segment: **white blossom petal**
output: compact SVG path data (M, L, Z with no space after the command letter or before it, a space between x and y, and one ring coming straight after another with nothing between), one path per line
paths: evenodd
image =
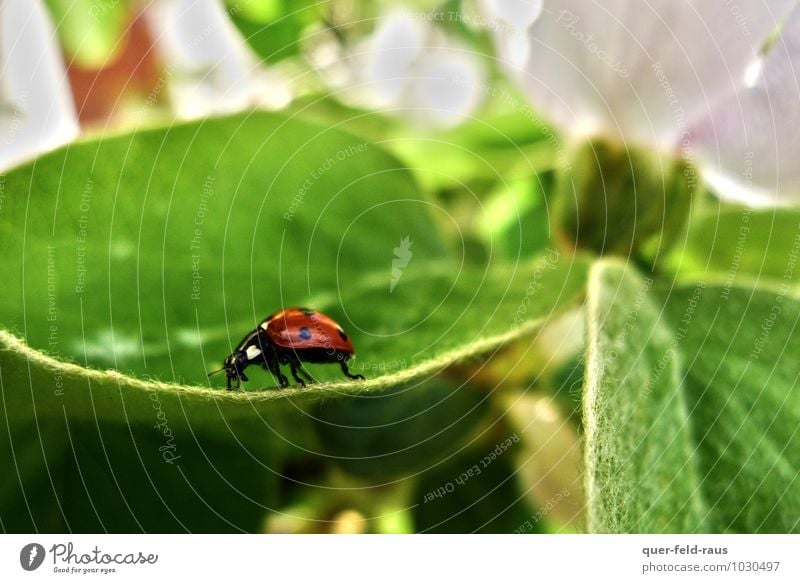
M543 13L528 30L530 49L526 65L516 72L534 103L569 134L603 134L613 139L668 148L676 144L692 122L709 114L715 103L736 91L765 40L797 0L750 0L741 3L700 0L545 0Z
M800 8L796 8L786 22L780 37L770 48L762 63L751 70L749 86L745 86L738 95L731 96L719 103L710 117L697 124L692 130L692 148L706 179L720 196L754 205L780 206L800 202L800 102Z
M429 30L424 21L409 14L395 13L385 17L373 34L367 50L370 56L367 75L378 102L384 104L390 104L396 101L406 89L410 78L412 65L422 54Z
M413 110L411 114L423 121L429 121L444 127L452 126L464 121L467 116L478 106L482 97L481 87L483 83L482 71L468 54L454 51L439 50L428 59L423 60L414 71L416 77L402 103Z
M252 104L257 89L252 77L258 65L254 56L225 11L219 0L153 0L147 7L146 12L158 49L164 61L170 96L176 115L183 118L194 118L216 113L226 113L240 110Z
M0 0L0 60L2 67L0 76L0 170L4 170L25 160L68 142L78 134L79 128L71 93L53 25L40 0Z
M482 0L481 4L483 11L495 22L491 27L499 44L503 46L503 54L507 56L514 68L524 66L530 56L530 48L526 34L528 29L542 12L543 0Z
M461 122L480 102L483 96L484 74L477 58L465 47L459 46L425 19L406 12L395 12L385 16L380 25L366 42L362 43L348 60L355 72L356 86L350 91L344 91L364 106L390 110L420 122L448 127Z
M518 28L524 31L539 17L542 9L543 0L482 0L483 9L497 19L502 21L507 24Z

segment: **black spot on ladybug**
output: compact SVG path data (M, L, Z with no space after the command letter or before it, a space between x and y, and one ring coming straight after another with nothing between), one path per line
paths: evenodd
M310 317L314 315L315 311L311 309L307 308L298 308L299 311L305 316Z
M343 341L347 341L348 340L348 336L342 329L337 327L337 331Z
M299 335L302 340L309 340L312 338L312 334L308 327L301 327L299 330Z

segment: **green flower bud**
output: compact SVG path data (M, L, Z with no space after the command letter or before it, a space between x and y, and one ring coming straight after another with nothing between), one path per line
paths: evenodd
M670 158L651 149L622 147L599 140L592 140L581 144L573 151L569 165L559 171L553 196L551 211L560 240L566 247L591 250L602 255L633 256L656 263L674 241L687 221L693 197L701 182L694 166L688 161L678 157Z

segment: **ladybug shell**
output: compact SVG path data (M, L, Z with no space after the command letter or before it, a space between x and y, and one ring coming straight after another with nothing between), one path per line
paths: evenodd
M293 307L285 309L266 318L260 325L267 333L272 342L279 347L287 349L301 351L307 349L325 349L353 355L354 351L351 340L338 323L323 313L306 308Z

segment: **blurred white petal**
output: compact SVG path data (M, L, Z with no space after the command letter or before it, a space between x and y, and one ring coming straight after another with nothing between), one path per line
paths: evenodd
M461 122L474 110L481 101L483 80L482 71L468 54L463 54L441 50L432 54L430 58L423 61L414 70L416 77L411 85L402 103L413 110L411 114L423 121L429 121L440 126L452 126Z
M0 170L4 170L25 160L70 141L78 134L79 128L71 93L53 25L40 0L0 0L0 99Z
M543 12L528 30L530 49L526 66L516 72L533 102L567 133L576 133L587 128L615 139L666 147L672 147L694 121L710 114L717 102L736 91L764 41L797 0L751 0L739 3L697 0L545 0ZM510 61L509 48L500 42L500 49Z
M423 123L446 127L459 123L477 107L484 93L484 74L477 58L464 47L458 46L424 18L402 12L396 12L385 16L371 37L359 46L348 60L356 85L348 93L363 106L385 109Z
M277 111L286 107L291 103L294 96L292 84L289 78L278 70L274 69L259 69L253 74L254 94L254 103L264 109Z
M422 54L429 29L424 21L409 14L396 13L384 17L381 24L373 34L371 42L367 48L370 54L370 61L367 74L379 103L389 104L398 99L407 86L412 65Z
M493 17L509 25L517 27L522 31L526 30L539 16L542 10L543 0L482 0L482 4L485 11Z
M185 118L194 118L216 113L234 112L250 106L257 90L252 76L257 67L256 59L232 22L219 0L155 0L148 5L146 11L160 55L164 60L171 100L177 116Z
M800 8L796 8L787 20L780 37L772 46L757 71L751 74L750 86L745 85L739 94L730 96L718 104L710 117L697 124L692 131L692 146L708 181L720 196L754 205L784 205L800 202L800 102Z
M308 44L305 48L305 57L326 84L336 89L340 89L353 82L356 76L344 54L344 48L334 33L330 28L324 27L307 34Z
M527 30L540 15L543 7L543 0L482 0L481 5L483 11L492 22L490 26L498 43L502 48L501 53L510 63L513 68L523 67L530 56L530 46L527 35Z

